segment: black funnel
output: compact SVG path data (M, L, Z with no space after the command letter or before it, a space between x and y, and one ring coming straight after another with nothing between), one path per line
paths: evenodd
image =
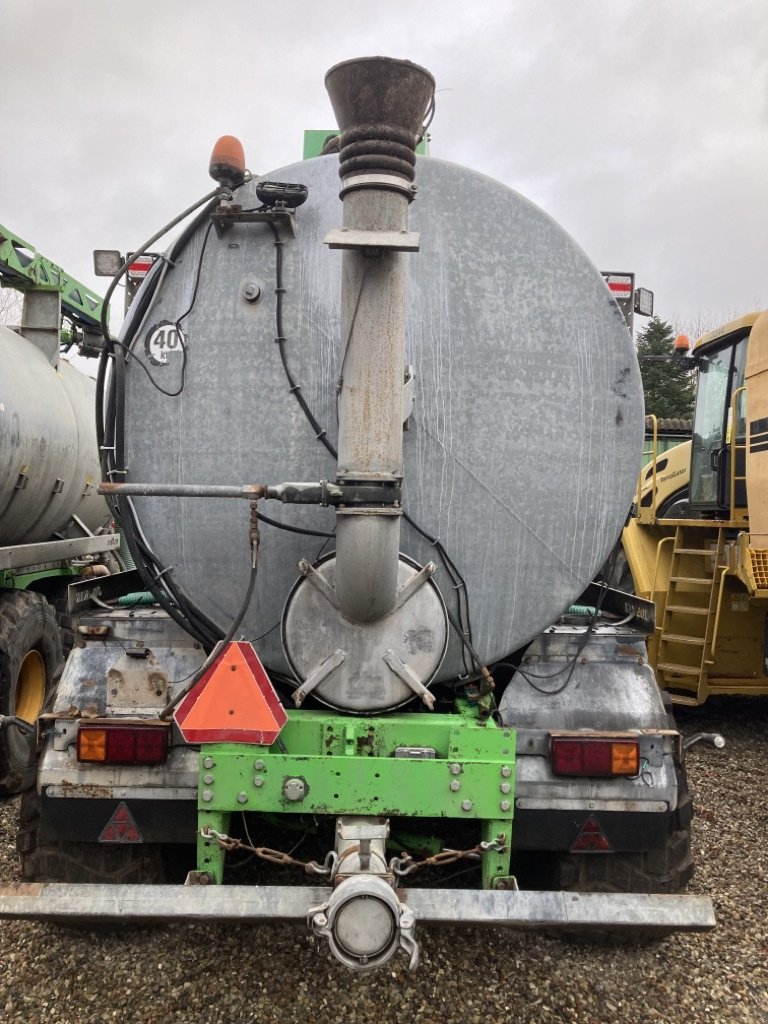
M341 133L341 177L351 174L384 172L413 179L414 151L421 135L425 117L434 97L435 80L427 70L409 61L382 57L368 57L346 61L332 67L325 76L325 83Z

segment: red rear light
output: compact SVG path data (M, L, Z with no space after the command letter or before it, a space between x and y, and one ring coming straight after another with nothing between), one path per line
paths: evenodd
M550 757L552 770L556 775L592 777L635 776L640 772L639 743L635 738L576 736L552 736L550 740Z
M146 724L128 725L95 723L81 723L78 730L77 745L77 758L80 762L131 765L161 764L167 760L170 728L164 724L155 726Z
M139 257L128 265L128 276L133 280L141 280L147 276L155 261L155 257L151 255L147 255Z

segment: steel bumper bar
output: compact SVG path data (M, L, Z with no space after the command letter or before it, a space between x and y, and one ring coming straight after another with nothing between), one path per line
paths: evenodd
M149 921L236 921L257 923L280 920L306 920L309 909L324 903L331 896L331 888L295 886L233 886L121 885L39 883L0 884L0 918L10 919L144 922ZM504 926L525 929L585 930L591 928L623 932L661 934L674 931L703 931L716 927L712 903L707 897L671 895L580 894L567 892L496 891L409 889L400 897L420 922Z

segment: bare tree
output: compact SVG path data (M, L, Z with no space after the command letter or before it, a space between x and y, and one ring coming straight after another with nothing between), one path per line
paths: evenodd
M22 295L15 289L0 287L0 324L12 326L18 325L21 321Z
M701 336L726 324L750 312L768 308L768 301L756 301L747 308L726 310L724 313L712 310L703 310L694 315L681 316L677 315L670 316L669 321L676 334L686 334L692 343Z

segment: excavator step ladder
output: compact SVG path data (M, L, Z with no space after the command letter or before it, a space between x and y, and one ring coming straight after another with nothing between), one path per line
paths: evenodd
M720 609L727 567L723 565L724 533L722 528L705 531L679 525L674 536L666 601L660 623L657 627L658 639L657 671L665 687L676 692L674 698L677 703L695 705L702 703L708 695L707 684L709 669L713 664ZM703 547L703 538L712 539L712 543Z

